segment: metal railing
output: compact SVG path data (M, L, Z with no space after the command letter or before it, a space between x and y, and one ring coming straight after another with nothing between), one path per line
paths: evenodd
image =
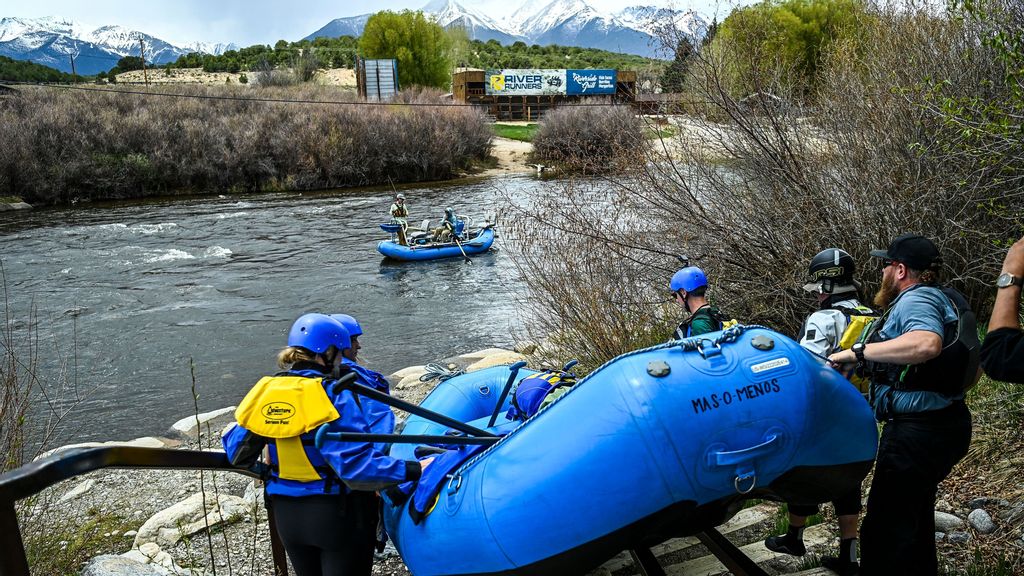
M0 576L29 576L30 572L15 506L17 501L30 497L62 481L90 472L106 468L204 470L226 470L257 478L261 477L260 464L248 469L232 466L223 452L115 446L114 447L82 448L65 450L0 475ZM288 574L286 556L274 523L272 513L268 506L268 516L275 573L284 576Z

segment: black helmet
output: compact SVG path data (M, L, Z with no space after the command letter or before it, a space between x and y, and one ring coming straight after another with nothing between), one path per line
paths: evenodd
M853 257L844 250L836 248L829 248L818 253L811 259L809 267L809 282L802 287L809 292L818 292L829 293L855 291L861 285L854 279L855 265Z

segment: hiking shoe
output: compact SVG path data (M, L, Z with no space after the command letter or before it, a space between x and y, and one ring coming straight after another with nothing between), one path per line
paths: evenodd
M834 556L826 556L821 559L821 565L826 568L834 572L840 576L859 576L859 564L856 562L850 562Z
M796 556L802 556L806 554L806 549L803 541L795 541L785 535L778 535L770 537L765 540L764 544L769 550L780 553Z

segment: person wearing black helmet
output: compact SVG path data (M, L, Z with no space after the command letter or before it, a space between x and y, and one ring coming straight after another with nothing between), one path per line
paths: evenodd
M966 391L979 377L977 332L974 317L964 297L951 288L937 286L943 262L939 250L930 239L914 234L903 234L894 239L886 250L873 250L870 255L881 260L882 284L873 302L886 310L870 330L868 340L830 355L829 362L836 367L860 364L870 375L871 385L869 397L876 417L883 424L861 537L861 567L866 574L936 575L938 571L934 533L934 510L938 485L967 453L972 433L971 414L964 400Z
M845 251L837 248L830 248L820 252L812 258L809 267L809 282L802 287L816 296L819 308L806 319L798 338L801 346L812 353L823 358L841 349L853 318L874 316L874 312L858 300L859 282L854 278L855 264L853 257ZM843 576L857 574L859 569L857 561L857 532L861 503L860 488L832 502L838 518L841 536L839 556L824 556L821 564ZM789 528L785 534L772 536L765 540L765 546L773 551L798 556L806 554L803 533L807 518L819 511L816 505L789 504Z

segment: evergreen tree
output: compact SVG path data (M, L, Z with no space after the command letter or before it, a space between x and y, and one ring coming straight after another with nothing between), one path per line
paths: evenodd
M675 53L675 57L671 64L666 68L661 78L660 84L663 92L677 93L682 92L686 74L688 62L695 52L692 42L689 37L683 37L678 44Z

